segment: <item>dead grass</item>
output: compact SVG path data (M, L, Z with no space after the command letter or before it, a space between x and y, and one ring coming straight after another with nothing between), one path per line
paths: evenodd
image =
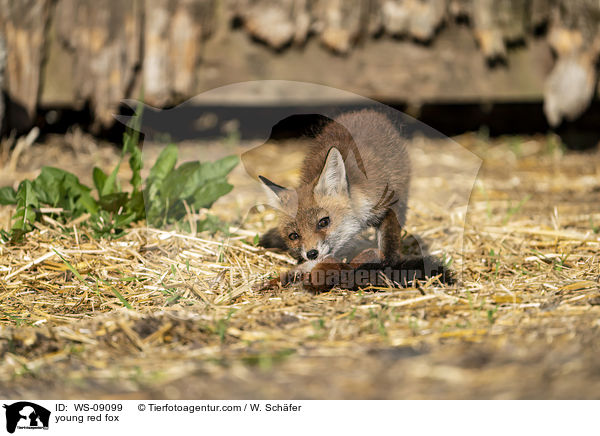
M461 272L459 285L444 288L428 282L422 289L383 289L360 292L337 290L315 296L296 287L256 292L256 285L292 265L291 258L253 246L253 236L274 223L268 211L249 216L233 236L186 235L157 229L135 228L119 240L93 240L82 227L62 228L50 222L40 226L20 245L0 245L0 397L182 398L598 398L600 390L600 193L600 153L564 153L547 138L503 138L490 144L471 134L457 139L485 160L467 210L458 206L439 207L427 200L440 193L440 185L417 174L407 230L425 240L432 252L451 260L453 268ZM241 169L232 176L236 190L216 206L221 215L242 216L254 191ZM443 145L421 140L419 145L446 162L445 168L460 170L461 161L451 159ZM435 175L447 184L454 173L448 172ZM285 164L294 169L301 154Z

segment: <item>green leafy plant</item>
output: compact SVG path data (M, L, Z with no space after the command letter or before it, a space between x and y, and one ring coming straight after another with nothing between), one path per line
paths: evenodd
M35 222L42 220L42 208L52 208L49 215L57 222L65 224L87 213L91 217L84 222L91 228L95 237L119 237L130 224L146 219L149 226L161 226L181 222L188 212L210 207L220 197L230 192L233 187L227 181L227 176L238 163L238 156L228 156L215 162L187 162L176 167L178 155L176 145L170 144L164 149L151 169L148 177L144 182L140 174L143 166L142 154L139 144L140 136L141 116L135 116L124 134L122 153L116 166L109 175L95 166L92 176L95 189L83 185L74 174L54 167L43 167L39 176L33 180L23 180L16 191L11 187L0 188L0 205L17 205L10 232L0 231L0 239L17 241L26 233L32 230ZM223 224L214 216L208 215L201 220L196 221L196 232L209 231L213 233L224 228ZM122 163L127 156L132 175L130 180L131 191L127 192L122 189L117 177ZM139 106L137 113L142 113Z
M144 192L147 209L147 220L149 224L155 226L169 224L180 220L186 216L186 204L192 209L208 208L220 197L230 192L233 187L226 181L226 176L238 164L238 159L235 155L226 157L213 163L187 162L175 168L177 157L177 148L173 145L169 145L163 150L149 174ZM199 223L201 230L214 226L214 218L207 218L205 222Z

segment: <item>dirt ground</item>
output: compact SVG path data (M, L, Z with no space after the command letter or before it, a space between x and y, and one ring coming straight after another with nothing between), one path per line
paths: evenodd
M303 155L302 143L292 142L258 148L259 143L182 143L182 159L214 159L224 154L249 152L230 178L235 190L215 204L214 213L230 223L232 235L187 235L139 226L118 240L94 241L86 238L84 230L66 232L49 224L34 231L21 246L0 245L0 398L222 399L443 399L600 398L600 151L566 152L554 136L488 138L471 133L449 141L415 138L410 143L414 174L407 229L429 252L446 260L457 273L458 284L444 287L433 280L417 288L388 288L353 292L336 289L316 296L298 287L258 289L256 283L292 266L291 259L280 253L268 253L252 243L254 236L276 224L274 214L259 205L260 185L249 176L261 173L284 185L293 182ZM42 165L55 165L75 172L89 185L93 164L110 170L119 152L82 134L49 138L21 156L17 171L0 174L0 187L34 175ZM125 309L113 292L93 289L94 277L100 277L130 303L132 310ZM54 247L62 252L83 277L83 283L56 257L43 257ZM7 228L11 208L0 209L0 227ZM143 151L150 162L161 148L150 144Z

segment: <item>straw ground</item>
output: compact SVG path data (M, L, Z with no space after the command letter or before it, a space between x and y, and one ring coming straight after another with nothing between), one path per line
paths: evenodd
M444 287L432 280L417 289L390 288L352 292L336 289L316 296L296 287L262 289L257 285L293 265L290 257L255 246L255 236L275 224L268 210L250 214L239 227L253 190L240 166L230 177L236 189L215 205L215 213L231 223L232 235L187 234L161 229L134 228L117 240L94 240L77 221L63 227L49 219L17 245L0 244L0 396L11 398L525 398L600 398L600 152L565 152L555 137L502 138L492 141L470 134L456 139L484 159L467 211L430 207L425 194L411 200L407 231L420 237L462 275L457 286ZM35 174L42 162L75 169L86 182L92 163L109 167L117 152L84 137L77 137L70 155L58 148L74 138L59 137L21 157L18 174L4 172L4 184ZM269 153L285 153L280 181L292 181L303 153L296 143L290 143L271 148ZM446 158L444 145L418 138L419 147L434 148L440 159ZM3 207L0 222L5 229L11 210ZM456 236L465 215L467 223L459 245ZM223 150L220 144L203 144L203 150ZM438 189L433 185L419 187L424 194ZM236 151L246 150L256 144L240 144ZM200 146L188 143L190 155ZM148 160L156 154L148 147ZM414 183L423 182L416 173Z

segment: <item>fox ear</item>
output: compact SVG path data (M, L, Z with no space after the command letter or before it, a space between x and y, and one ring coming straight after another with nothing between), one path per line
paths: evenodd
M320 175L317 183L314 189L314 193L318 195L327 195L327 196L343 194L348 195L348 184L346 176L346 171L343 159L341 154L337 148L334 147L329 150L324 167Z
M268 197L270 205L275 208L281 209L285 208L290 199L290 190L275 183L260 175L259 174L259 178L263 184L264 190Z

